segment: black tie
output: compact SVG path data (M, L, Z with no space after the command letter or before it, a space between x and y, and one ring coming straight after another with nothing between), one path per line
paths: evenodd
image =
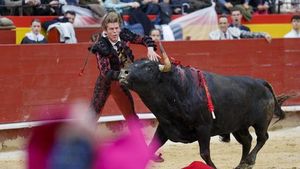
M115 48L116 46L118 53L121 48L121 42L119 40L114 46L115 46Z
M226 40L227 38L226 32L225 31L224 36Z

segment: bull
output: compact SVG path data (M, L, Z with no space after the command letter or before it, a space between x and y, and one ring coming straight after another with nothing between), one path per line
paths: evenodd
M129 68L121 70L119 77L119 82L137 93L145 104L156 117L159 123L154 135L159 141L159 145L156 150L160 148L168 139L174 142L191 143L198 140L200 148L200 155L205 162L211 167L216 168L210 156L210 137L217 135L227 135L231 132L235 138L242 146L242 156L239 165L235 168L251 168L254 166L257 154L269 137L267 131L274 114L281 120L286 116L281 108L281 104L286 100L277 100L270 84L264 80L241 76L224 76L209 72L202 71L214 108L215 120L207 105L209 100L204 86L200 84L201 81L198 70L191 67L186 67L179 65L171 64L165 52L162 52L164 61L163 65L156 62L144 59L135 61ZM254 127L257 138L255 147L251 150L252 137L249 132L250 126ZM150 145L154 145L153 140Z

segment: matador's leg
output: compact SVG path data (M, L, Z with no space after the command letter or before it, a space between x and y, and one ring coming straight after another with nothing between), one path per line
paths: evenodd
M113 81L111 87L111 94L126 120L131 119L137 120L138 118L137 114L135 112L134 108L134 104L132 96L128 88L125 87L121 85L120 84L118 81Z
M90 106L93 111L98 115L100 115L103 108L108 97L110 93L110 89L111 81L110 79L105 77L106 76L99 75L97 79L95 84L93 96L91 101L91 105Z

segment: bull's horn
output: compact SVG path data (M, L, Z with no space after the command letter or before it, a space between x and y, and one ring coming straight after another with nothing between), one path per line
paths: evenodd
M159 64L159 70L162 72L167 72L171 71L171 63L162 45L160 41L159 40L159 44L163 59L163 64Z

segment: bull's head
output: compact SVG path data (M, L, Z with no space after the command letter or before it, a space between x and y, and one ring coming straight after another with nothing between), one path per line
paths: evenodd
M143 88L148 89L153 87L153 85L157 85L159 83L157 83L162 73L169 72L171 69L171 63L166 53L161 44L160 43L160 47L162 54L162 56L163 64L160 64L154 61L149 61L151 60L145 59L137 60L126 69L121 69L120 76L119 74L119 79L120 83L126 86L131 89L136 91L141 90L145 90L141 88Z

